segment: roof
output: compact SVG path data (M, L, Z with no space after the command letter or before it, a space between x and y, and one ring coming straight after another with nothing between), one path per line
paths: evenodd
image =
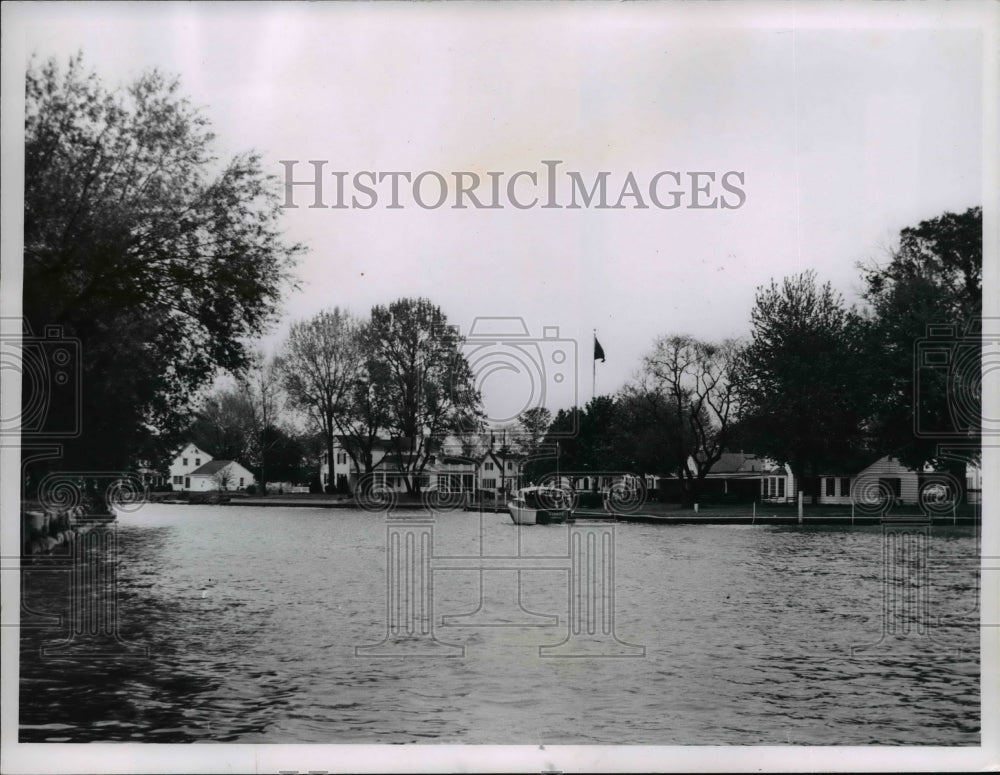
M771 465L771 461L751 453L740 453L724 452L716 463L710 468L710 474L734 474L759 473L769 469Z
M205 475L209 476L217 473L222 469L235 462L231 460L214 460L204 464L190 473L189 476L194 476Z

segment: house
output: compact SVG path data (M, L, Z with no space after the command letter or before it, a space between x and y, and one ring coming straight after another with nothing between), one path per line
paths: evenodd
M919 504L921 488L933 482L935 473L934 468L927 464L919 471L909 468L893 456L883 456L875 460L858 466L854 470L830 471L819 477L819 504L849 504L863 501L872 502L887 496L892 498L896 504Z
M702 482L700 497L707 500L717 499L725 501L748 502L759 501L773 503L790 502L796 499L796 479L788 464L780 464L766 457L741 451L737 452L724 452L712 466ZM689 458L688 463L689 470L694 474L696 470L694 458Z
M349 437L337 435L334 440L333 450L334 462L332 477L330 473L326 454L321 454L319 468L319 478L324 490L332 483L339 492L353 492L362 476L363 469L360 463L356 464L348 451ZM405 492L405 472L400 469L393 443L386 439L376 439L373 444L372 451L373 475L376 485L400 492ZM429 474L425 472L421 479L422 488L429 485Z
M488 450L478 462L478 468L477 489L485 491L498 492L510 492L517 489L520 481L520 472L522 457L505 450L498 451Z
M175 491L206 491L243 489L256 482L253 474L237 462L228 460L214 460L213 456L192 443L187 443L174 458L169 467L171 488Z
M211 460L185 476L184 489L196 492L241 490L254 483L254 477L252 473L236 461L226 460Z
M480 456L470 456L463 453L463 447L459 440L447 439L441 445L439 450L431 454L419 478L421 490L436 489L449 493L462 492L473 493L477 491L501 492L516 489L520 475L520 457L510 452L489 450ZM372 451L373 478L377 486L401 493L406 491L406 472L400 469L393 442L386 439L376 439ZM360 466L356 464L347 450L347 438L338 435L334 442L334 463L332 480L337 490L353 492L361 477ZM332 482L325 453L319 464L320 480L324 489Z
M198 447L192 442L183 447L175 457L169 467L170 482L173 490L178 491L188 489L185 485L185 479L194 471L213 459L213 456Z

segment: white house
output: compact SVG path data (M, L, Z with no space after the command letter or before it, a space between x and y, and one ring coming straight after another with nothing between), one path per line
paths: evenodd
M185 490L197 492L214 491L231 491L244 489L255 482L253 474L236 461L224 460L213 460L203 464L185 477Z
M521 457L507 452L490 450L485 453L478 463L477 489L491 491L512 491L516 489L519 482Z
M177 454L169 467L171 487L175 491L206 491L243 489L255 482L253 474L236 461L215 460L212 455L190 442Z
M933 474L933 468L926 465L922 472L907 467L891 456L883 456L864 467L853 471L829 472L820 477L819 504L848 504L861 501L872 502L884 496L892 497L893 501L905 504L918 504L922 475Z
M191 489L185 486L186 478L194 471L212 460L213 456L198 447L193 443L189 443L176 455L169 467L170 481L173 491Z

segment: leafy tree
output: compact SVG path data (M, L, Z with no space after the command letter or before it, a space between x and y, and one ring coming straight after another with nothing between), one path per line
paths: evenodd
M687 504L695 502L700 484L728 446L731 429L737 415L737 395L734 379L738 350L735 342L728 341L718 344L700 341L685 335L660 337L643 361L642 380L656 400L645 402L653 412L649 419L663 422L665 435L668 440L670 467L682 480L683 501ZM668 411L674 415L670 419L661 415Z
M237 390L228 390L224 389L212 393L204 398L186 435L196 445L209 452L216 458L246 462L251 443L249 436L252 428L252 411L247 402L246 397Z
M853 463L868 445L867 418L871 398L869 345L871 341L866 321L856 312L846 308L840 295L827 283L819 285L812 270L757 290L755 306L751 314L752 339L741 355L737 383L741 403L740 430L744 440L750 440L755 450L781 462L788 462L815 500L818 495L814 478L824 471Z
M878 367L873 376L874 393L878 399L873 419L879 451L893 454L913 468L942 457L942 447L978 449L981 443L982 263L982 210L977 206L959 214L948 213L901 231L899 244L887 264L861 267L865 287L864 296L874 310ZM921 362L917 357L931 350L940 360ZM964 482L964 472L959 471L958 482ZM938 461L947 464L951 457Z
M289 482L296 484L307 482L314 468L308 455L308 443L280 426L270 425L265 430L264 435L267 460L266 467L270 481Z
M121 91L107 90L76 56L62 71L53 60L29 66L26 81L24 224L24 316L34 336L44 336L47 326L61 326L63 335L80 339L82 396L52 389L41 439L82 419L82 434L76 439L53 438L64 447L59 466L79 470L123 469L140 458L157 459L177 441L189 399L221 369L237 369L247 364L246 338L261 334L274 316L300 246L286 243L279 232L279 194L261 169L259 156L248 152L221 163L211 153L213 139L207 118L179 94L178 83L155 71L145 74ZM34 399L32 379L25 374L25 402Z
M462 339L439 308L425 298L403 298L387 306L377 306L372 309L365 340L372 364L378 364L378 371L370 375L372 392L387 399L389 411L387 427L392 437L393 458L404 478L408 493L419 492L421 475L431 454L439 448L446 435L480 425L482 414L479 394L475 388L471 368L461 351Z
M677 410L662 387L639 382L625 387L618 397L620 454L628 463L626 467L630 471L664 477L682 475L682 469L678 468L676 449L676 441L682 434L683 426L679 423Z
M538 481L544 476L557 470L562 472L589 473L629 470L629 461L622 453L621 424L618 400L612 396L597 396L581 408L577 407L567 410L559 410L553 419L545 438L525 467L525 475L529 480Z
M540 406L528 408L522 411L518 418L519 433L517 433L527 452L534 454L538 449L552 423L553 417L551 411L545 407Z

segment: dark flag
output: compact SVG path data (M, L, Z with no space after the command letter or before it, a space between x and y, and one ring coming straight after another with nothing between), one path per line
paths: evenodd
M602 363L605 362L605 354L603 349L601 345L595 335L594 340L594 360L600 359Z

